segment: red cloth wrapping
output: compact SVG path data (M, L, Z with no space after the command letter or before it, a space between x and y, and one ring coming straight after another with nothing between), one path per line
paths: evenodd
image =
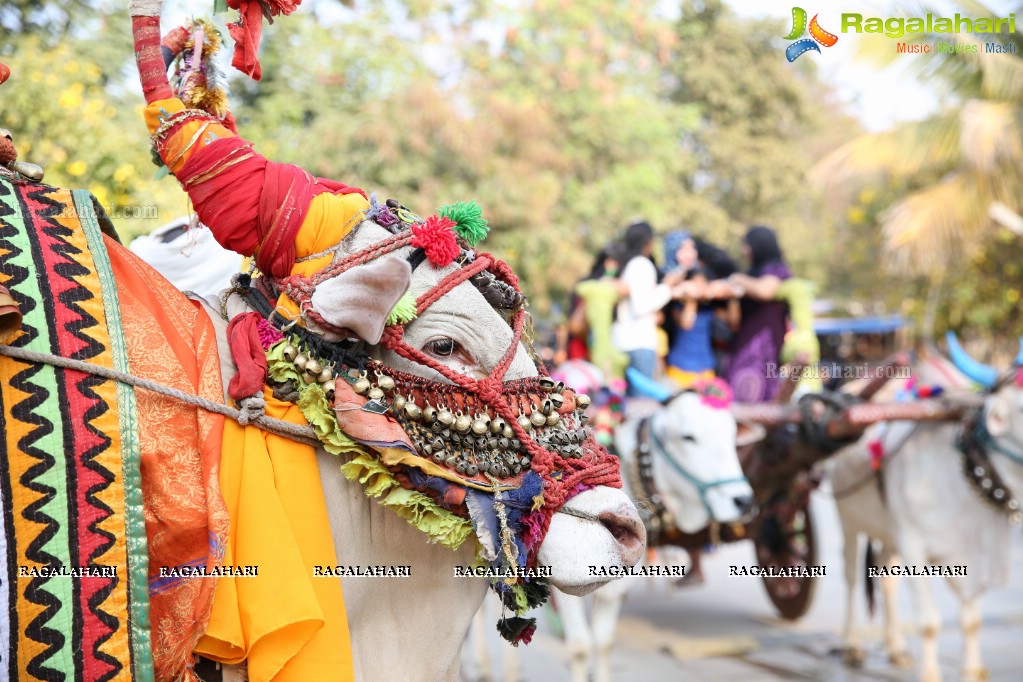
M231 398L238 401L258 393L261 394L267 378L268 368L266 357L259 338L258 323L261 318L256 312L242 313L232 319L228 326L228 339L232 356L238 371L229 383L228 392Z
M364 193L360 190L333 181L315 178L297 166L272 162L251 150L251 144L238 136L216 140L194 152L177 176L188 192L201 221L211 229L219 244L244 256L255 255L257 267L264 273L279 279L288 276L295 259L294 240L307 214L310 201L319 193L330 192L335 194Z
M161 51L160 17L140 16L132 16L132 24L136 61L145 98L147 103L173 97L167 76L167 71Z
M258 61L258 51L261 39L263 14L262 3L271 16L288 15L297 8L302 0L239 0L227 0L228 7L239 11L240 17L238 22L228 24L229 33L235 44L235 50L232 61L232 66L257 81L261 80L261 68Z

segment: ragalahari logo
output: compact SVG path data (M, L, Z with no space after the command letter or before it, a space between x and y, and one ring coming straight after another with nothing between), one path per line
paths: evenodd
M792 7L792 30L784 39L797 41L787 47L785 53L788 61L792 62L806 52L811 50L821 52L818 43L828 48L838 43L838 37L820 27L818 20L818 15L814 15L807 28L807 12L799 7ZM799 39L808 29L811 37Z

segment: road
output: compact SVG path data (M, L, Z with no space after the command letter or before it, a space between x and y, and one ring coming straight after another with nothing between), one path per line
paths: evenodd
M611 660L615 682L772 682L789 679L818 682L857 682L869 680L913 682L914 672L891 669L883 650L880 617L868 623L864 598L857 601L868 657L863 668L853 671L843 666L837 652L844 615L845 595L838 519L825 484L815 495L812 503L818 530L819 563L826 566L827 575L820 580L811 610L795 624L777 619L759 578L728 576L729 566L756 564L752 544L744 543L722 547L704 557L705 584L677 589L664 578L638 578L625 603ZM992 682L1018 682L1023 679L1023 532L1014 531L1013 568L1009 586L988 594L983 602L982 654ZM517 650L521 679L531 682L557 682L570 680L566 650L553 631L550 613L540 613L538 630L531 644ZM945 681L959 680L961 652L957 602L944 580L936 579L935 592L944 623L940 639L941 665ZM904 583L899 590L900 609L910 650L918 660L919 647L910 592ZM463 652L463 681L480 680L477 667L466 646ZM490 642L491 656L500 662L502 644L494 633ZM495 679L503 679L500 669Z

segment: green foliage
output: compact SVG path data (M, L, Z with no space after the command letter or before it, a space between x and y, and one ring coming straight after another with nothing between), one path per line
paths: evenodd
M12 77L0 90L0 124L10 130L21 160L37 163L46 169L45 182L57 186L86 188L93 192L111 216L123 236L147 232L187 210L186 200L175 186L153 180L155 168L150 160L148 135L141 114L141 102L135 95L113 91L107 73L111 63L96 60L91 40L69 40L44 48L43 37L31 34L19 38L17 50L6 61L12 70Z

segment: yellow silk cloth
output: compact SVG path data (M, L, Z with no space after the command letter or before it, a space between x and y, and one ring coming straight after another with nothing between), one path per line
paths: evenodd
M315 493L322 489L314 448L226 419L224 434L220 477L222 493L231 518L224 566L257 566L258 576L226 576L218 578L209 626L195 651L211 659L233 664L248 660L249 679L255 682L349 681L354 679L350 640L339 578L313 577L313 566L335 565L337 561L323 496ZM302 425L307 423L297 406L277 400L266 390L266 415Z
M258 577L236 576L218 578L209 628L195 652L225 663L239 663L247 658L252 682L354 680L349 634L339 578L313 576L313 566L337 564L313 448L226 420L219 482L232 521L223 565L258 566ZM369 202L360 194L336 195L322 192L313 198L295 240L296 258L305 258L338 244L358 223ZM193 155L202 153L213 140L235 135L220 124L200 120L181 125L162 145L171 172L179 171ZM163 122L186 107L176 98L152 102L143 113L150 132L156 132ZM265 389L266 415L303 425L307 423L297 406L277 400ZM331 263L333 253L295 263L291 274L310 275ZM289 317L298 316L298 307L283 294L278 302L278 312Z
M700 381L708 381L715 378L715 373L711 370L706 370L698 372L694 372L680 369L669 365L666 368L666 375L671 379L682 389L688 388Z

